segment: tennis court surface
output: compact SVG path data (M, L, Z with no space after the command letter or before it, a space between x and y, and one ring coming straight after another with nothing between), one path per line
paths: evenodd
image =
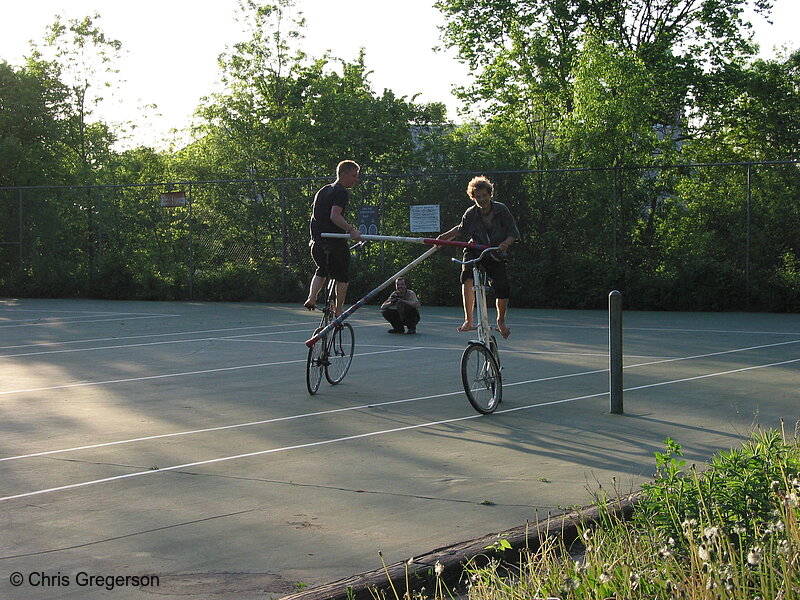
M306 345L318 318L296 305L172 303L51 300L0 300L0 510L1 514L0 598L275 598L380 566L379 550L388 564L440 547L510 528L590 502L599 485L628 493L654 473L654 455L668 435L683 446L687 462L703 463L716 449L737 446L755 425L793 429L800 413L800 315L625 312L624 317L624 415L609 415L607 313L599 311L510 310L511 339L499 341L504 367L503 403L494 415L480 416L467 404L460 379L459 358L470 335L455 332L462 319L459 308L424 308L417 336L390 336L376 306L364 307L350 318L356 334L355 358L344 382L309 396L305 387Z

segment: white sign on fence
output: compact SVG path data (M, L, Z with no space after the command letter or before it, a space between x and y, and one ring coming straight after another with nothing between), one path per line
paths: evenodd
M414 233L422 232L431 233L440 231L440 205L414 205L410 207L410 231Z

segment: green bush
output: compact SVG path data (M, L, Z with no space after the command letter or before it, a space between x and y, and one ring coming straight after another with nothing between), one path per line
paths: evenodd
M797 478L800 471L800 446L786 443L778 430L754 434L740 449L719 452L710 460L707 470L700 472L693 466L685 470L680 446L668 438L666 442L666 452L655 452L657 469L654 481L642 486L643 495L635 513L635 520L642 526L647 525L655 529L663 539L682 539L687 523L712 521L731 533L741 547L754 544L753 530L766 526L774 516L776 484L788 478ZM756 528L745 526L756 519Z

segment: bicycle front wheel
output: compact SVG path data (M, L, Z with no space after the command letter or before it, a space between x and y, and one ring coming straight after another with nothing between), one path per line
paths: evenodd
M306 370L306 381L309 394L313 395L318 391L321 381L326 362L325 355L325 351L328 341L327 335L325 335L312 346L308 350ZM317 329L314 333L315 336L321 329Z
M461 374L465 392L470 403L476 411L482 414L489 414L495 411L502 398L502 380L499 366L491 350L481 343L472 343L467 347L462 356L461 363Z
M335 327L333 331L329 334L328 347L328 359L325 369L325 376L329 383L335 385L342 381L350 368L354 351L355 339L354 331L352 327L349 323L344 323L339 327Z

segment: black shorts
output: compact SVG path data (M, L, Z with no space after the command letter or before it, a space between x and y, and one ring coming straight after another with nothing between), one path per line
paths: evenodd
M490 256L486 256L479 264L484 269L488 276L490 284L494 292L497 299L508 299L510 295L510 283L508 279L506 266L506 262L496 260ZM461 274L461 282L463 283L473 279L473 265L464 265ZM470 256L465 254L465 261L476 256Z
M311 255L316 265L315 276L319 276L325 278L332 278L340 282L347 283L349 278L350 253L346 240L333 240L332 243L327 241L313 241L311 245Z

